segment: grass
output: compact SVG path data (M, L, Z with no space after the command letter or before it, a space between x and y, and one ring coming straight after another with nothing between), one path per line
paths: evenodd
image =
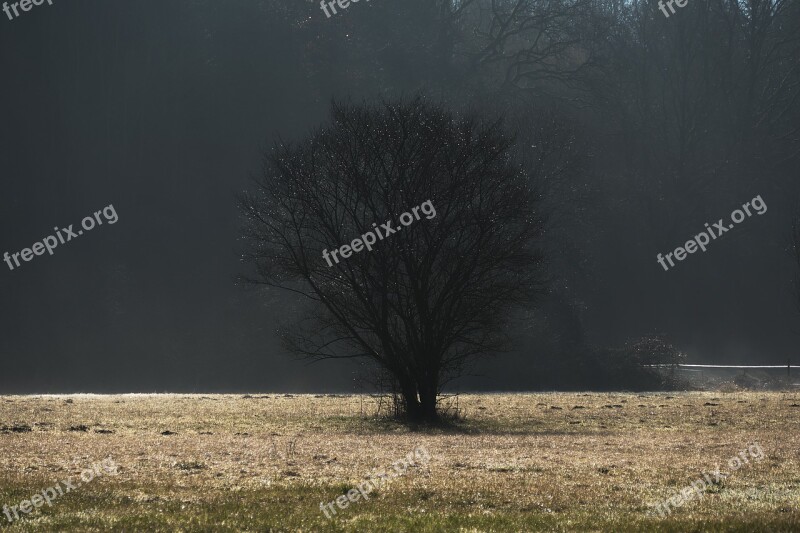
M345 531L800 531L800 398L790 393L566 394L533 394L461 395L458 405L463 418L446 426L415 431L374 414L374 399L352 395L138 395L0 396L0 505L15 505L67 478L79 479L82 470L110 456L118 467L118 475L98 477L10 524L0 513L0 529L15 531ZM384 470L422 444L432 456L428 464L409 468L405 475L327 519L319 504L331 501L359 484L372 472ZM648 504L666 499L719 464L724 480L662 519L648 514ZM756 441L766 457L732 472L727 461Z

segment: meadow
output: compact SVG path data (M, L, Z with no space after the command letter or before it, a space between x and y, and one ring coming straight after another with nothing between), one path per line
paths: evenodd
M618 393L466 394L446 400L450 421L440 427L410 429L378 413L378 398L359 395L53 395L0 397L0 505L14 506L64 479L79 479L83 469L109 458L117 465L117 475L100 476L11 523L0 514L0 529L11 531L375 531L800 531L800 394L775 392ZM430 452L430 461L412 467L386 485L327 519L319 505L346 494L374 472L386 469L421 445ZM650 505L671 497L705 473L718 469L721 475L701 496L680 506L663 519L652 513ZM764 459L731 470L728 460L755 442L763 449Z

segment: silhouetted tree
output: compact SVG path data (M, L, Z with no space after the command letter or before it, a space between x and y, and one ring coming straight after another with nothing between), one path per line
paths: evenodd
M410 421L429 421L437 418L437 398L443 384L458 374L469 359L497 351L505 344L504 324L513 306L531 302L540 291L542 254L536 248L544 228L535 183L551 168L545 161L528 171L516 162L514 142L499 122L488 122L474 115L458 116L420 99L374 106L333 104L331 123L297 144L277 144L268 155L256 189L242 196L241 208L248 221L244 235L249 247L246 258L255 265L257 273L250 281L297 292L314 302L311 313L285 339L292 352L311 359L369 358L396 378ZM323 252L349 243L388 221L399 231L338 262L323 259ZM434 208L406 227L400 223L400 215L426 202Z

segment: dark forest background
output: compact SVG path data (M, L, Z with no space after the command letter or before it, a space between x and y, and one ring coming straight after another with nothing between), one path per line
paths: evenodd
M0 251L16 252L112 203L120 222L99 228L12 272L0 267L0 392L140 391L357 390L364 372L359 366L294 362L279 348L275 331L296 306L286 294L242 290L232 280L242 270L235 196L260 167L262 154L277 135L291 141L327 120L331 98L360 101L420 94L452 108L505 116L522 143L569 141L575 173L546 187L545 200L552 217L547 239L551 284L539 305L513 324L516 351L477 366L458 386L463 389L597 388L636 385L614 381L618 355L642 338L658 336L700 363L781 363L798 354L798 316L793 303L792 259L786 250L800 190L800 2L695 0L666 19L655 2L500 0L382 0L360 1L327 20L317 3L284 0L117 2L55 0L12 21L0 18ZM667 253L758 194L768 204L767 214L751 218L666 273L656 262L656 253Z

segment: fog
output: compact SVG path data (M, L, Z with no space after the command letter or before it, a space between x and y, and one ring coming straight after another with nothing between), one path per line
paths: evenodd
M795 304L790 236L798 195L797 165L800 154L799 6L789 5L756 21L757 32L726 33L724 21L735 20L718 3L694 1L666 19L653 3L587 3L567 13L552 34L566 35L556 57L520 65L514 36L487 45L498 34L490 11L437 2L381 0L355 3L327 19L317 4L282 1L77 2L54 0L10 20L0 14L0 240L2 252L17 253L34 243L112 204L118 217L13 269L0 265L0 393L84 392L361 391L363 367L356 363L297 361L281 346L276 331L298 305L293 295L238 286L234 279L243 272L237 194L249 187L273 141L302 139L328 120L331 100L371 101L419 94L455 109L505 116L522 143L546 116L570 128L582 169L569 182L551 183L543 194L553 223L545 238L551 283L538 304L509 325L513 351L475 366L457 389L520 390L562 387L545 370L557 360L570 361L588 347L611 347L647 335L662 335L696 363L782 364L795 355L800 321ZM760 194L766 206L667 271L655 260L689 240Z

